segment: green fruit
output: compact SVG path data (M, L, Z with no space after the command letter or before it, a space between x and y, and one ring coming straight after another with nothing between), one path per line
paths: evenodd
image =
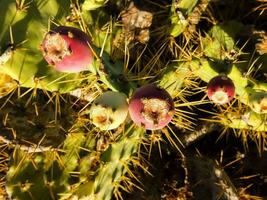
M92 123L100 129L103 130L109 130L117 128L124 122L127 116L128 110L128 104L126 100L126 96L124 94L117 92L109 91L104 93L95 100L90 110L90 117L92 121Z

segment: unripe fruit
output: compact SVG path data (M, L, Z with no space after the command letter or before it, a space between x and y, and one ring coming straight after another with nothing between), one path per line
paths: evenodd
M129 105L129 111L131 118L136 124L140 126L144 126L146 129L151 130L161 129L167 125L171 120L173 116L174 112L174 103L171 97L166 90L160 88L155 85L151 84L142 87L137 90L130 100Z
M62 72L76 73L87 69L91 67L93 60L93 55L92 51L90 47L90 39L85 33L78 29L73 27L59 26L54 29L48 32L45 36L43 40L41 45L41 49L43 53L44 58L48 63L49 65L53 66L55 70Z
M230 102L233 98L235 94L235 87L233 81L225 75L220 75L211 79L208 84L207 89L207 94L209 99L215 103L221 105Z
M90 120L91 118L93 124L102 130L109 130L117 128L124 122L127 116L128 112L128 104L126 98L126 96L122 93L111 91L109 91L104 93L95 100L90 110Z

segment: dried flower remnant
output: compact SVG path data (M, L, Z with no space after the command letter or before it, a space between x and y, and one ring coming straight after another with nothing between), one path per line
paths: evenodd
M3 73L0 73L0 98L1 98L6 95L8 94L14 89L18 86L18 83L8 75Z
M256 49L259 54L262 55L267 53L267 33L263 31L260 35L260 39L259 37L258 41L255 46L256 46Z
M132 3L131 3L127 10L123 11L121 15L124 31L128 41L131 41L135 39L140 42L143 43L147 43L150 38L149 27L151 26L153 17L152 13L151 13L147 11L143 11L139 9Z
M58 71L65 72L75 73L80 72L87 69L91 67L93 59L93 55L92 50L90 46L90 38L83 32L77 28L64 26L59 26L47 33L41 45L41 49L43 53L45 60Z

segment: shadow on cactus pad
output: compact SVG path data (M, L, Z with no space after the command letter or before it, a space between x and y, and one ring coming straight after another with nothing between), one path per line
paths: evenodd
M41 91L37 91L36 97L32 97L33 94L28 94L22 97L18 97L16 91L12 96L8 96L0 99L0 103L2 106L0 116L2 122L0 125L0 132L1 130L0 139L1 139L8 143L16 145L28 146L49 147L57 147L65 140L65 135L70 127L75 118L74 110L70 109L71 105L61 105L60 106L58 102L54 102L56 98L52 98L44 95ZM60 115L56 113L55 104L60 107Z

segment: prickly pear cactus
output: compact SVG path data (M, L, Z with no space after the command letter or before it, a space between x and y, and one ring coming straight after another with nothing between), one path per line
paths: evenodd
M26 153L18 149L14 152L9 171L6 178L7 182L6 188L8 193L11 198L20 199L38 198L42 199L68 199L83 198L88 199L92 198L99 199L110 199L113 193L120 196L119 187L122 181L128 181L123 179L127 173L131 176L129 167L139 161L133 156L138 150L139 146L144 134L144 130L139 128L135 129L132 125L131 127L127 127L118 140L113 142L113 144L109 144L104 137L96 137L92 132L86 135L76 130L69 135L64 142L63 147L60 151L55 150L38 153Z
M66 83L66 80L74 80L78 78L76 75L70 74L68 75L56 72L50 67L47 64L42 58L40 50L40 45L44 35L48 31L51 21L51 17L56 16L55 20L59 23L63 23L63 21L70 4L56 1L51 1L43 3L40 1L1 1L1 13L6 17L2 18L1 27L1 57L9 55L7 59L1 64L1 71L8 74L13 78L18 81L21 86L33 88L33 87L37 87L52 91L56 91L60 90L63 92L72 89L76 82Z
M103 200L116 199L259 199L267 197L264 179L267 173L264 167L252 166L250 158L258 154L263 158L258 158L263 164L266 160L267 105L266 56L266 30L262 30L266 20L266 4L263 0L247 1L184 0L153 1L125 0L93 0L75 1L51 0L47 1L33 0L1 0L0 5L0 149L0 196L4 199L52 199L70 200L87 199ZM248 155L247 150L251 150L253 155ZM246 180L253 181L249 185Z

